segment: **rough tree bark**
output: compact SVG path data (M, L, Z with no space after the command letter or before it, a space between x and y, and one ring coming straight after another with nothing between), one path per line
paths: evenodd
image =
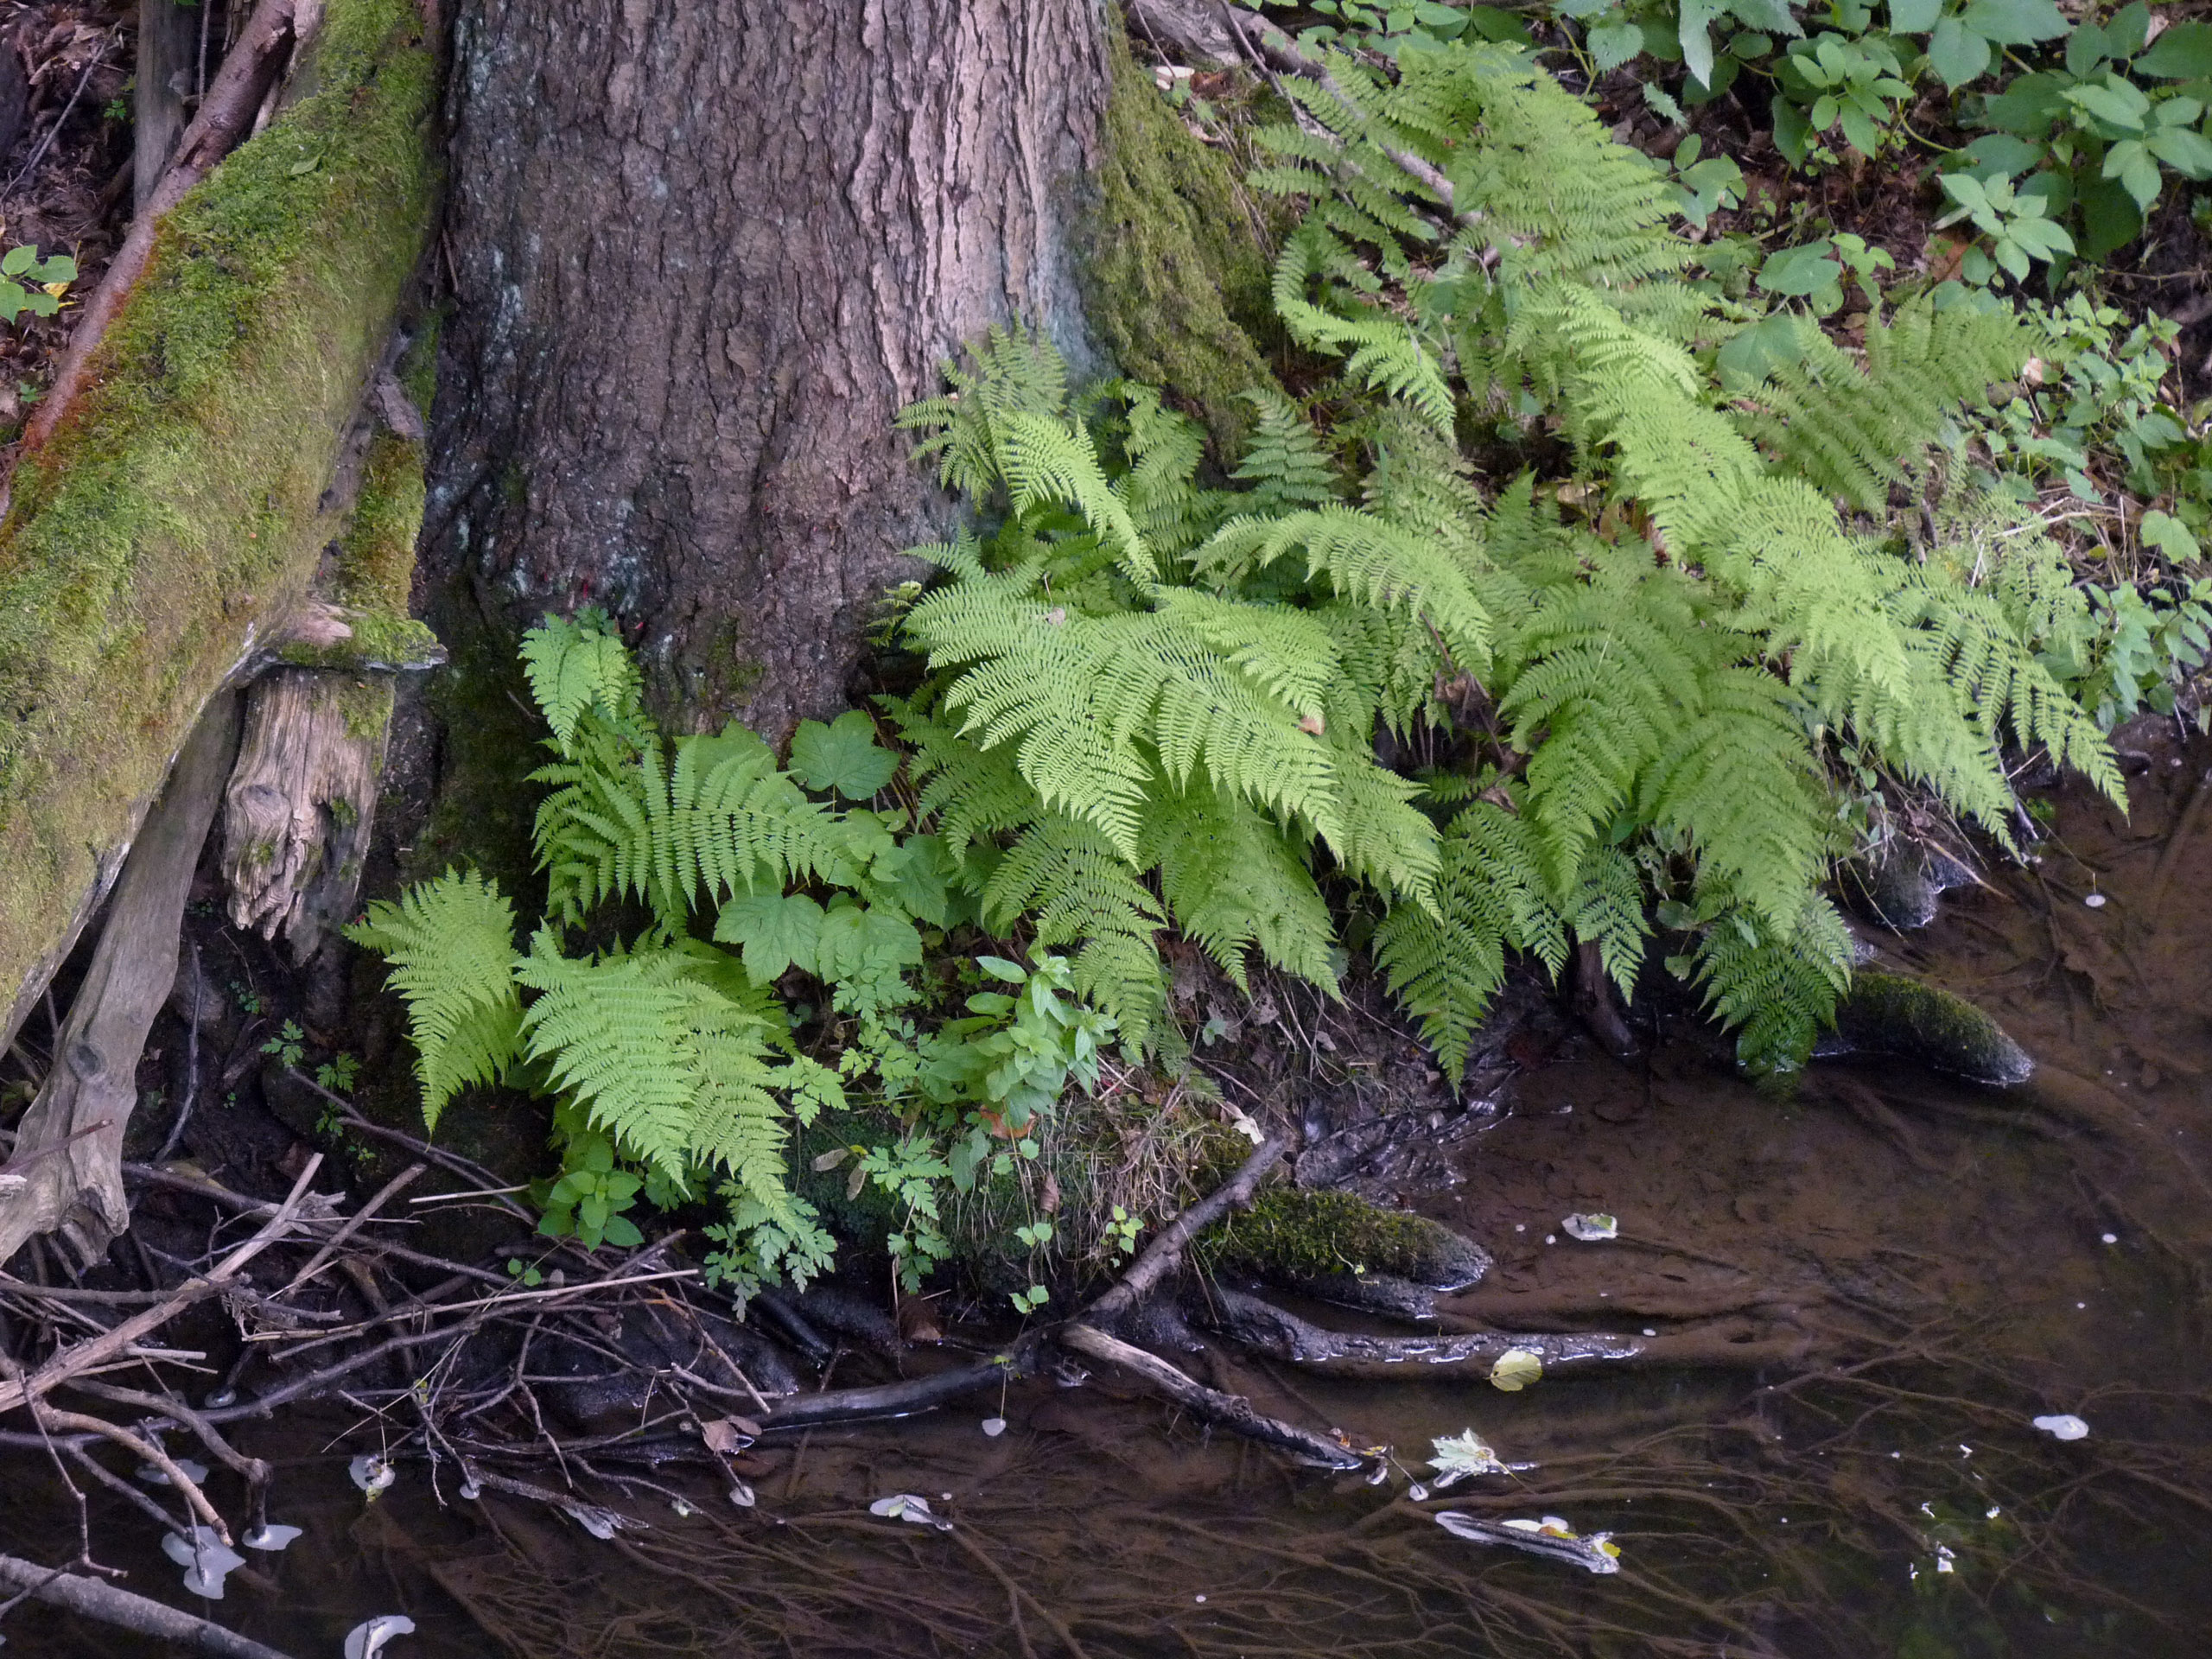
M934 389L938 362L963 340L1016 316L1042 325L1077 361L1088 358L1070 245L1096 150L1108 84L1100 0L470 0L457 21L450 104L452 193L446 238L454 305L444 335L423 558L440 634L461 632L481 613L509 632L547 611L601 605L634 641L664 709L688 723L737 713L772 735L842 705L863 630L906 546L942 531L944 505L890 424L899 406Z

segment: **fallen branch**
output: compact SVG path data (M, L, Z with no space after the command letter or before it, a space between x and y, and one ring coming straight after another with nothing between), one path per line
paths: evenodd
M984 1363L887 1385L824 1391L784 1397L760 1422L764 1433L840 1423L903 1417L934 1408L968 1394L1000 1387L1028 1374L1028 1348L1019 1344Z
M270 1221L206 1275L186 1281L161 1303L118 1324L102 1336L61 1349L28 1377L0 1383L0 1413L38 1399L67 1380L111 1360L192 1305L218 1293L256 1256L286 1236L293 1217L322 1161L322 1154L311 1156L287 1198Z
M1071 1322L1056 1327L1052 1334L1062 1345L1091 1358L1116 1366L1202 1419L1254 1440L1287 1450L1307 1462L1334 1470L1347 1471L1364 1467L1370 1456L1333 1440L1258 1413L1245 1400L1205 1387L1167 1362L1085 1323Z
M29 1598L83 1617L226 1659L289 1659L284 1654L204 1619L86 1576L42 1567L12 1556L0 1555L0 1584L14 1586Z
M1486 1375L1505 1352L1518 1351L1535 1354L1546 1375L1578 1374L1622 1368L1745 1366L1755 1368L1802 1360L1813 1344L1802 1332L1781 1337L1752 1320L1719 1321L1706 1329L1646 1338L1605 1332L1578 1333L1485 1332L1446 1336L1381 1337L1329 1331L1254 1296L1218 1286L1213 1292L1216 1323L1227 1337L1255 1351L1319 1373L1370 1380L1426 1381L1441 1376Z
M1094 1324L1109 1324L1131 1310L1180 1259L1190 1241L1231 1209L1248 1206L1262 1178L1287 1154L1292 1143L1287 1136L1276 1135L1261 1143L1229 1181L1182 1213L1152 1241L1122 1279L1091 1304L1081 1317Z

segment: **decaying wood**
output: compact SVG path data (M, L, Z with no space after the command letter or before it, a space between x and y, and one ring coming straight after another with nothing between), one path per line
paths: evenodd
M353 903L369 839L384 753L391 695L388 683L317 670L281 669L256 682L248 693L244 735L226 798L223 862L232 922L272 939L283 930L297 963L312 954L327 923L346 914Z
M175 0L140 0L133 118L134 150L134 205L142 210L151 202L183 130L186 96L194 90L194 65L200 17L200 9L180 6Z
M288 1659L282 1652L206 1620L88 1576L50 1568L16 1557L0 1555L0 1585L76 1615L225 1659Z
M120 1170L124 1129L137 1097L136 1071L148 1033L175 981L184 904L237 744L238 699L227 692L211 702L186 745L126 861L86 977L55 1039L54 1067L19 1128L15 1154L26 1181L21 1192L0 1196L0 1262L9 1258L33 1234L57 1231L84 1262L97 1260L130 1220ZM71 1141L62 1154L31 1161L35 1154Z

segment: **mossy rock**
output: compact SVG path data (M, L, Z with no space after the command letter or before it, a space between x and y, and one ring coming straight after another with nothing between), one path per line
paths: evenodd
M1838 1008L1836 1042L1822 1046L1823 1052L1892 1055L1914 1060L1935 1069L1993 1086L2011 1086L2028 1081L2035 1071L2033 1059L1989 1014L1953 994L1902 976L1863 969L1854 975L1850 993Z
M1379 1275L1434 1290L1458 1291L1478 1282L1491 1265L1491 1257L1480 1246L1427 1217L1379 1206L1351 1192L1281 1186L1264 1191L1248 1211L1228 1218L1204 1236L1199 1247L1201 1258L1216 1266L1236 1268L1303 1287L1343 1278Z

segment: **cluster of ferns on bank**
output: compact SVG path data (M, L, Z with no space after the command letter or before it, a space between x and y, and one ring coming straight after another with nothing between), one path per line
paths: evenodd
M836 1095L836 1071L791 1046L778 988L796 964L871 1029L864 1075L906 1138L877 1173L909 1184L964 1132L1008 1139L1002 1103L900 988L921 965L923 928L1016 938L1099 1016L1041 1075L1061 1083L1110 1029L1133 1052L1176 1045L1159 943L1173 928L1243 985L1257 959L1334 992L1353 948L1366 948L1455 1081L1512 954L1559 973L1580 948L1630 994L1657 938L1758 1071L1799 1065L1849 982L1849 938L1822 886L1861 833L1847 779L1886 774L2005 841L2015 808L2003 753L2038 746L2116 797L2118 773L2096 723L2045 664L2083 618L2062 556L2032 522L1956 496L1900 534L1885 521L1933 442L2030 353L2024 328L1994 303L1867 315L1860 350L1839 347L1807 320L1796 359L1758 385L1719 385L1713 353L1745 321L1683 278L1691 252L1653 170L1516 49L1467 43L1404 54L1391 77L1339 56L1323 81L1290 83L1303 118L1264 136L1276 159L1253 183L1309 204L1276 265L1275 306L1294 341L1332 370L1325 429L1275 391L1254 392L1254 438L1229 477L1203 482L1204 435L1149 387L1072 387L1052 348L1021 332L995 334L905 417L977 527L924 553L942 575L906 602L893 638L922 661L914 690L879 701L904 773L891 809L816 802L742 729L666 744L639 710L620 646L605 632L555 623L533 639L532 677L558 750L539 827L555 914L519 956L505 899L460 875L376 911L355 936L399 963L429 1097L521 1070L619 1153L685 1181L718 1172L736 1205L724 1234L747 1274L819 1264L824 1241L783 1177L785 1120ZM646 906L648 935L610 953L570 944L576 927L617 899ZM1507 428L1524 440L1525 471L1477 470L1468 440ZM956 1038L1004 1043L1007 1011L988 1002ZM931 1066L967 1084L922 1090Z

